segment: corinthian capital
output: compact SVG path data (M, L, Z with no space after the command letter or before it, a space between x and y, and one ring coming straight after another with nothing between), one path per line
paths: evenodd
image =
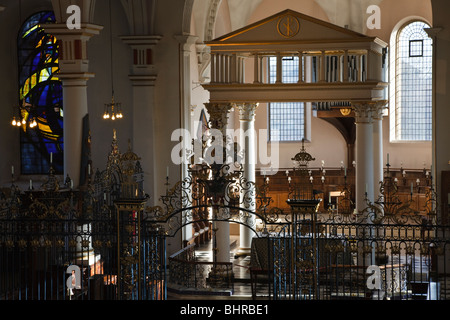
M388 101L387 100L383 100L381 101L377 101L370 104L372 111L372 115L373 119L380 120L381 120L383 116L384 110Z
M373 110L372 109L371 104L368 100L367 102L362 102L352 103L352 106L355 113L355 122L358 123L372 123L373 118L372 115Z
M214 129L222 130L226 129L228 122L228 115L231 109L232 109L232 105L228 103L205 103L205 106L207 110L210 117L209 121L210 123L211 128Z
M237 106L239 110L240 120L243 121L253 121L255 120L255 116L256 110L258 106L258 103L241 103L243 104L238 104Z

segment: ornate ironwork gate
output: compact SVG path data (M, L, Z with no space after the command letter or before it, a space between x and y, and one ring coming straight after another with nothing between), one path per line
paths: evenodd
M138 157L130 151L121 155L114 138L106 170L96 173L78 190L72 190L70 180L60 186L51 170L46 182L37 190L31 188L23 192L14 184L0 192L0 300L143 299L162 300L167 298L167 283L171 280L186 282L179 275L191 274L198 279L206 274L214 285L232 286L232 275L229 264L223 264L214 259L211 264L196 264L191 258L190 247L185 248L176 256L166 257L166 239L187 225L198 222L212 223L209 231L216 246L214 222L231 221L245 225L255 231L257 237L252 244L252 259L261 263L251 266L252 281L262 274L270 281L269 298L277 299L449 299L449 276L450 226L440 224L437 214L435 196L432 187L427 195L428 200L421 213L411 210L410 202L401 202L397 196L396 183L389 177L389 165L381 189L382 197L374 203L367 202L367 210L355 213L347 186L343 186L339 212L332 210L318 211L320 199L310 183L307 166L312 157L303 150L293 158L298 164L289 180L289 211L273 207L267 184L258 185L245 179L239 166L221 165L215 163L192 166L186 179L177 183L161 197L162 206L146 207L147 198L143 190L143 176ZM174 263L169 269L166 261Z

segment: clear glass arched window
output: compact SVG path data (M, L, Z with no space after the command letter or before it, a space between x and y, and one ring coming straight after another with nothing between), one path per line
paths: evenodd
M53 36L48 34L42 29L41 24L55 22L55 17L52 11L45 11L34 14L26 20L19 31L17 42L19 82L20 115L22 122L20 138L21 148L21 174L45 174L49 172L51 160L56 173L63 173L63 127L62 82L58 79L59 67L58 60L59 56L57 39Z
M432 137L432 40L424 29L429 28L429 25L421 21L413 21L402 27L398 32L396 40L395 73L395 139L407 141L429 141Z

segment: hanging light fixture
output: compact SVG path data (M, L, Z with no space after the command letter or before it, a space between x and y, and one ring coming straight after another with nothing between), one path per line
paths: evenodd
M24 98L22 104L19 108L19 115L16 115L16 111L17 107L14 107L13 115L12 119L11 124L14 127L20 127L24 126L28 124L29 128L33 128L37 126L37 124L36 117L32 115L32 105L28 103L27 103ZM22 110L25 110L28 114L28 119L27 119L20 114L22 114Z
M120 103L115 102L114 95L114 83L113 60L113 55L112 32L112 26L111 17L112 15L111 0L109 0L109 14L110 36L110 48L111 58L110 56L111 64L111 82L112 96L111 103L105 104L105 108L103 116L103 119L108 120L112 120L112 121L123 118L122 108Z
M103 117L103 119L107 120L110 119L114 121L114 120L123 118L123 114L121 110L121 103L116 103L114 100L114 94L113 92L111 103L107 104L105 104L105 109Z

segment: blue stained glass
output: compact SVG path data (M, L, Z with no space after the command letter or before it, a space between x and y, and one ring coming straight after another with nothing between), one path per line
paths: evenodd
M44 23L55 23L55 18L53 12L48 11L36 13L27 19L20 30L18 36L18 49L20 100L24 100L31 105L21 110L38 122L38 126L31 128L25 125L21 131L21 152L22 174L46 174L49 170L50 153L53 153L53 164L55 171L59 174L63 172L63 118L59 108L63 109L62 90L62 84L55 75L59 72L58 61L59 57L56 39L44 31L40 25Z

